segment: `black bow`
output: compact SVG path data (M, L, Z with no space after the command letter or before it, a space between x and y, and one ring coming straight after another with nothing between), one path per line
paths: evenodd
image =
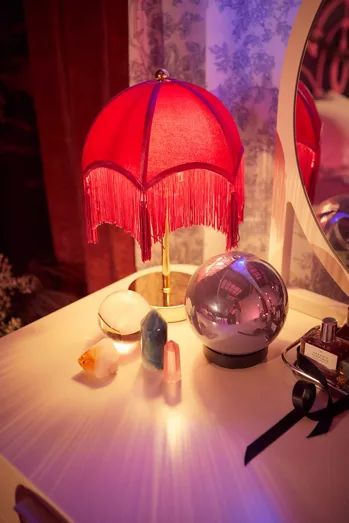
M319 381L327 395L327 406L314 412L310 412L316 398L316 388L314 384L310 382L302 380L297 381L293 388L292 395L292 400L294 409L247 447L244 459L245 466L255 457L304 417L307 417L312 420L317 422L316 426L308 436L309 438L327 433L332 423L333 417L349 409L349 396L345 396L334 403L331 394L327 381L323 373L306 357L300 353L298 346L297 353L297 362L299 367L305 372Z

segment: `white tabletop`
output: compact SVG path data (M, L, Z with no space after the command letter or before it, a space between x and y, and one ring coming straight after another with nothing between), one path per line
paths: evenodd
M182 377L181 389L175 397L158 376L144 371L139 356L120 365L117 376L107 385L99 387L92 384L80 370L76 359L100 334L95 317L101 300L113 290L127 288L131 278L125 278L0 340L0 452L77 523L141 522L284 523L333 522L349 522L349 455L348 450L349 414L336 419L328 435L306 440L314 424L305 418L245 467L243 461L246 446L291 409L291 392L295 379L279 357L282 349L316 323L313 317L290 310L285 326L277 340L271 344L267 362L248 369L232 370L217 367L205 361L199 340L186 322L169 325L168 333L181 347Z

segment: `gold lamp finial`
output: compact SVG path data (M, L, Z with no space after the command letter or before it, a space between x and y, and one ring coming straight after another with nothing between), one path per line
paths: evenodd
M170 76L168 71L162 67L155 72L155 79L159 81L164 81L168 79L169 79Z

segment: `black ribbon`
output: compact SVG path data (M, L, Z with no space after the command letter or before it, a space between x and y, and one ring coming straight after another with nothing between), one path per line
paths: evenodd
M317 422L316 426L307 437L314 437L328 432L332 423L333 417L349 409L349 395L342 398L334 403L331 394L326 378L322 372L306 357L300 353L298 346L297 353L297 363L300 369L320 382L327 396L327 406L314 412L310 412L316 398L316 388L314 383L302 380L297 381L293 388L292 395L292 401L294 409L247 447L245 454L244 461L245 465L286 432L300 420L305 417Z
M313 413L309 412L315 400L315 397L313 403L305 414L308 418L314 421L318 421L317 425L307 437L308 438L327 433L332 423L333 417L333 401L326 377L324 375L307 357L301 354L298 346L297 353L297 363L300 369L302 370L319 381L327 395L327 403L326 407ZM315 389L315 385L306 381L307 385L312 385ZM315 395L316 397L316 388L315 390ZM293 390L294 392L295 386Z

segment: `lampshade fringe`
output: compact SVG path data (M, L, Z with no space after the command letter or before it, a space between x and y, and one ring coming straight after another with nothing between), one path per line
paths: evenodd
M235 247L239 240L239 224L243 219L243 166L242 161L238 171L230 180L223 176L205 169L192 169L166 176L145 190L141 190L126 177L107 167L97 167L87 173L84 178L84 184L86 199L86 218L88 241L94 244L98 238L97 230L100 223L113 224L123 229L133 236L140 246L143 261L150 260L152 244L162 240L165 233L165 217L167 212L170 233L181 227L196 225L209 226L225 234L227 239L227 250Z
M226 249L228 250L236 246L239 242L240 237L239 236L239 213L237 199L236 194L232 193L230 196L230 208L228 214L230 221L231 221L231 225L227 233L227 238Z
M145 261L151 259L151 249L152 245L150 221L149 212L146 200L141 200L139 204L139 217L140 233L140 237L139 242L142 255L142 261Z

